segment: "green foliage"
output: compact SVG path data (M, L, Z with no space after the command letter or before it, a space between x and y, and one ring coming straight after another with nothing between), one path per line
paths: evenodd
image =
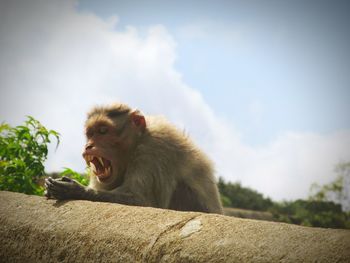
M350 211L350 162L341 162L336 166L335 171L337 174L337 176L334 181L333 181L328 184L321 186L317 184L313 184L311 187L311 193L309 199L317 201L332 201L342 205L344 211Z
M270 212L273 216L272 220L277 221L301 225L307 226L333 228L346 228L350 229L350 213L343 212L341 206L332 202L324 200L298 200L291 202L280 202L282 203L273 202L268 198L264 198L263 195L251 189L242 186L238 183L225 182L222 178L219 178L218 186L221 196L222 203L226 207L240 208L249 210L266 211Z
M226 196L220 193L221 202L224 207L232 207L232 204L230 199Z
M32 117L28 116L28 120L22 125L14 128L4 123L0 125L0 190L14 191L29 194L43 195L44 189L36 183L39 178L44 176L44 168L43 163L47 158L48 151L47 144L50 143L50 137L53 136L57 141L57 147L59 143L59 135L56 131L48 130Z
M350 228L350 215L342 211L341 206L332 202L321 201L311 200L298 200L291 202L275 203L273 207L268 210L273 214L275 218L279 221L301 225L306 226L320 227L333 228Z
M83 174L81 174L69 168L64 168L64 171L60 173L60 176L66 176L71 178L77 181L83 185L87 186L89 183L89 179L87 175Z
M222 197L223 205L229 207L240 208L261 211L265 211L274 204L269 198L264 198L263 195L249 188L242 187L240 183L234 183L228 182L226 183L223 178L220 177L218 183L218 187Z

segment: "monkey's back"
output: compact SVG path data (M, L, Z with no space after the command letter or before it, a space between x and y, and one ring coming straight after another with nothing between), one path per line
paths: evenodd
M148 163L150 171L157 171L152 174L153 180L153 191L157 192L159 197L156 201L158 206L162 208L169 208L178 210L201 211L207 212L222 213L222 208L214 176L214 172L213 165L209 158L197 147L187 135L168 122L165 118L156 116L146 117L147 131L143 140L137 148L137 156L142 157L143 161Z

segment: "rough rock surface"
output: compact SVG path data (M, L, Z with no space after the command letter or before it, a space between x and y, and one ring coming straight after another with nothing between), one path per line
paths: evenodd
M8 192L0 192L0 262L350 262L350 231L302 227L280 223L241 219L219 215L188 212L183 212L141 207L133 207L115 204L81 201L58 202L40 197Z

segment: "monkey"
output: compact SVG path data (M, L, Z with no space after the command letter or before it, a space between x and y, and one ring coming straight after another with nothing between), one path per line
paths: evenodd
M87 187L68 177L64 177L57 179L47 178L45 182L46 192L46 197L61 200L74 199L116 203L137 206L144 206L184 211L192 211L222 214L223 212L218 190L214 176L213 162L192 142L190 138L161 116L145 116L139 110L130 108L127 104L116 103L111 105L94 107L88 114L85 126L85 133L87 142L83 150L83 157L90 171L90 181Z

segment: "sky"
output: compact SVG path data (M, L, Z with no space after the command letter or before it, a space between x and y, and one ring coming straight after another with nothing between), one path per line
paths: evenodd
M32 115L50 129L57 130L61 135L61 143L56 151L53 143L46 164L47 171L59 171L66 166L82 172L85 167L81 154L84 143L83 126L87 111L93 106L119 101L139 109L146 114L163 115L191 136L195 142L215 163L216 175L252 188L277 201L307 198L312 183L325 184L335 179L334 167L337 163L350 160L350 16L350 4L346 1L272 1L66 1L50 0L6 1L0 0L0 120L15 125L21 124L27 115Z

